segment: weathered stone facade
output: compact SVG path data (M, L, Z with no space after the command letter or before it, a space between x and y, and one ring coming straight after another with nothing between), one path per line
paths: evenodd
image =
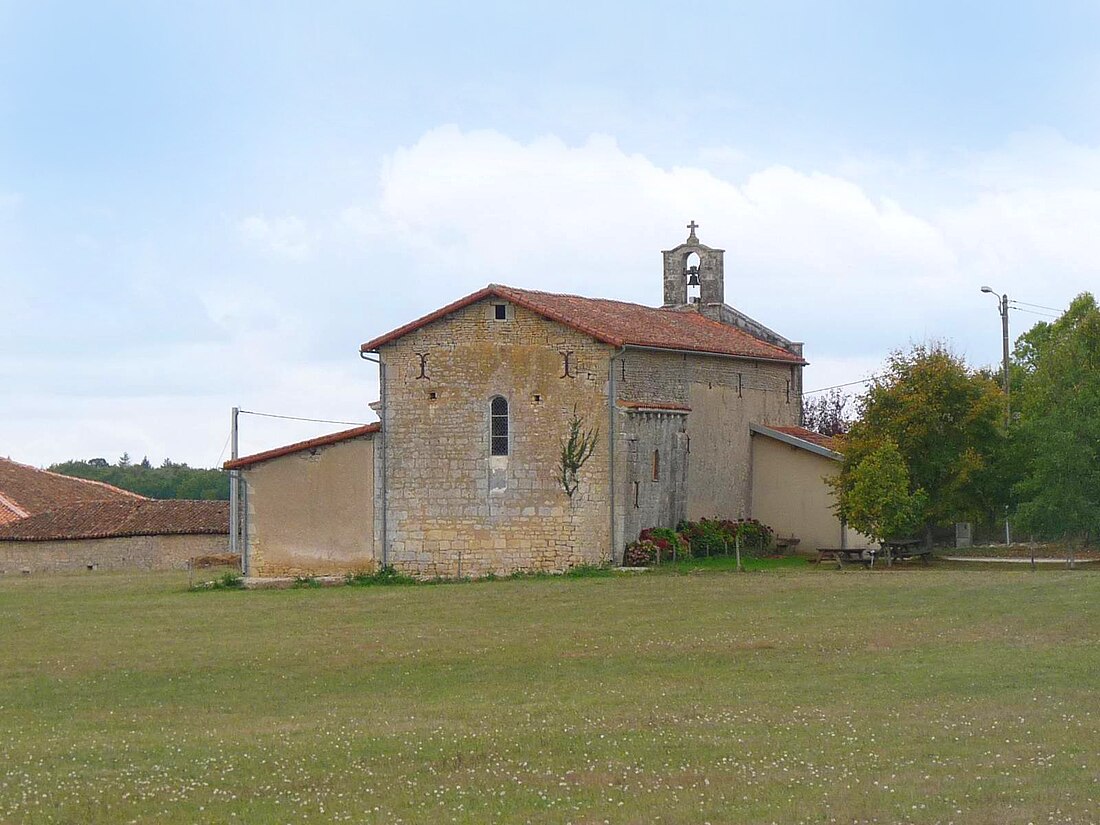
M800 374L802 368L790 365L698 354L629 349L623 354L618 379L620 398L683 406L691 410L685 423L687 457L686 518L693 519L704 517L740 518L750 515L751 446L749 426L752 422L779 425L798 424L799 412L798 396L791 388L792 374ZM623 535L626 543L637 537L628 518ZM675 524L651 523L638 526L671 526ZM630 500L631 489L625 487L622 494Z
M607 408L608 365L612 347L507 301L484 299L382 346L382 426L385 455L384 517L388 563L421 576L461 576L520 570L561 570L577 564L606 562L611 556ZM558 481L559 448L575 409L587 428L601 431L595 451L580 473L580 486L571 498ZM508 455L491 456L490 407L493 397L502 397L508 404Z
M642 407L621 409L617 418L620 435L618 443L624 446L618 462L623 469L620 499L617 508L621 525L616 535L622 538L621 545L634 540L642 530L651 527L674 527L687 516L688 491L689 437L686 431L688 416L686 411ZM621 561L622 547L616 547L616 559Z
M185 568L188 559L200 556L224 554L228 552L228 536L223 534L185 534L181 535L158 535L47 541L0 541L0 575L21 574L24 570L33 573L98 570L107 571L134 570L161 570Z

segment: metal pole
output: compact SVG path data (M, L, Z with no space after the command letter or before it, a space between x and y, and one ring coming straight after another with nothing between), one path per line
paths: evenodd
M1005 397L1005 419L1006 433L1011 424L1010 380L1009 371L1009 298L1006 292L1001 299L1002 336L1003 356L1003 389ZM1011 545L1011 536L1009 516L1009 505L1005 504L1005 537L1006 547Z
M1003 357L1003 387L1005 396L1006 420L1006 428L1011 423L1010 400L1009 359L1009 299L1007 293L1001 297L1001 305Z
M247 564L241 552L239 537L239 505L240 501L239 472L234 468L230 473L229 535L230 541L230 552L235 555L240 555L243 575L248 575ZM233 407L231 414L231 460L236 460L238 456L238 421L239 407Z

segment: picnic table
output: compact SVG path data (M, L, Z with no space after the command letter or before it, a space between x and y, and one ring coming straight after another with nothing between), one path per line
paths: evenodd
M885 555L887 565L891 566L894 560L900 560L917 557L927 564L933 553L920 539L890 539L880 542L880 548L817 548L818 563L828 560L836 561L839 568L846 562L860 563L873 567L875 559L881 554Z
M863 564L873 567L874 559L878 551L874 548L817 548L818 556L817 560L819 564L826 560L834 560L839 568L843 568L844 561Z
M885 553L888 567L895 559L900 560L915 557L920 557L922 562L927 564L933 554L931 548L925 546L921 539L890 539L880 542L881 548Z

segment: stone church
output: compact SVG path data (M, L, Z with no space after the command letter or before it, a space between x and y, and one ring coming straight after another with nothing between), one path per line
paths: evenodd
M725 303L723 250L701 244L692 221L686 241L663 253L663 305L659 307L491 285L361 345L361 356L379 369L378 423L244 457L225 465L242 476L246 573L261 576L343 573L386 565L423 577L479 575L621 561L624 548L643 529L701 517L744 518L766 511L774 528L804 541L835 546L842 542L842 527L831 512L823 477L834 471L840 455L800 426L803 348ZM588 458L563 479L562 454L572 427L593 441Z

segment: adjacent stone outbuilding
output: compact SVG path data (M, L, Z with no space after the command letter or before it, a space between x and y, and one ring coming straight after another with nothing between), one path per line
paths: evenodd
M244 528L242 539L249 575L261 577L342 574L374 570L377 566L374 530L375 438L381 428L376 423L293 444L226 463L226 469L240 472L243 483Z
M839 473L842 455L834 449L834 440L799 426L781 426L771 427L755 424L750 427L752 435L752 491L751 508L753 517L770 526L781 536L796 536L799 540L798 551L809 554L820 548L869 547L872 540L843 524L834 511L835 497L826 480Z
M152 570L185 568L189 559L228 553L228 503L223 501L155 500L136 497L130 499L84 502L22 518L0 526L0 572L6 574L93 570Z

